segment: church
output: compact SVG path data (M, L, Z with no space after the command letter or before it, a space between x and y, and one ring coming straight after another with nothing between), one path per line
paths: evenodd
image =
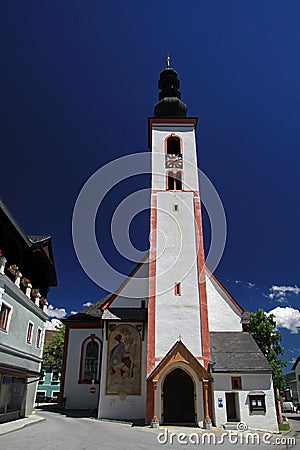
M169 60L167 66L161 73L158 85L160 90L158 103L154 106L154 116L149 118L149 144L152 154L152 170L149 256L141 262L116 291L78 313L64 319L66 333L60 395L66 409L95 410L97 418L124 420L140 420L155 427L165 424L188 424L208 429L214 426L233 426L241 421L250 428L278 432L271 367L252 337L247 331L249 316L205 264L200 197L197 163L196 136L197 117L187 117L187 106L180 97L178 73L170 67ZM130 295L139 285L139 297Z

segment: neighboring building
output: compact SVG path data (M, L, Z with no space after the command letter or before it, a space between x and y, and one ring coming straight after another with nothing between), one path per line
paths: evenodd
M152 176L150 257L139 265L117 291L77 314L63 320L66 332L61 394L67 409L94 409L98 418L123 419L143 419L154 424L197 424L208 429L214 424L218 426L245 421L249 428L278 431L271 368L268 362L247 330L248 313L235 301L216 277L205 267L200 196L199 192L196 145L196 133L197 117L186 117L187 106L180 100L179 83L176 71L168 67L161 72L159 83L159 102L154 109L154 117L149 117L149 146L152 150Z
M36 403L51 402L58 402L60 390L60 373L56 371L45 370L44 372L42 369L42 372L37 391L36 398Z
M297 383L296 376L295 372L292 372L285 374L286 380L285 401L292 401L296 402L299 400L297 387Z
M43 363L41 375L38 385L36 397L36 403L49 402L57 402L59 398L60 388L60 372L52 369ZM53 330L46 330L45 335L44 350L50 342L57 331Z
M44 329L47 318L45 311L47 303L46 298L49 287L57 285L55 269L52 251L51 238L44 236L26 236L2 202L0 200L0 248L1 252L0 261L0 414L0 422L4 422L28 415L32 413L37 386L40 375L44 336Z
M300 401L300 356L298 356L292 368L295 372L295 376L297 384L298 398Z

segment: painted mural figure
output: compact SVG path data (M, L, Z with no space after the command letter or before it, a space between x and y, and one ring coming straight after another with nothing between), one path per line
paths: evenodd
M113 373L111 377L112 380L118 377L125 378L129 375L130 371L128 364L129 359L129 366L131 366L130 352L127 352L124 343L122 342L123 338L121 334L116 335L113 339L119 343L114 347L111 353L110 362L110 367Z
M117 394L120 392L126 392L127 395L138 395L140 391L140 350L141 340L139 332L134 325L117 326L113 325L109 337L108 367L106 392L109 394Z

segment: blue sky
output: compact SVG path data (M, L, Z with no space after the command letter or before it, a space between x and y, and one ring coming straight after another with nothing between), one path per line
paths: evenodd
M97 1L2 1L0 6L1 70L0 74L1 92L0 112L1 124L0 144L2 160L1 197L27 234L52 234L59 286L51 291L48 300L54 308L65 309L68 313L82 309L84 303L98 301L105 293L85 275L78 262L72 245L71 226L73 208L80 190L88 178L98 169L113 160L127 154L149 151L147 143L147 118L152 115L158 94L157 84L159 73L165 65L165 51L170 51L173 65L180 75L182 98L189 107L188 115L199 117L197 134L199 166L214 184L220 195L226 214L228 229L226 248L216 274L243 307L255 311L259 306L268 311L276 309L288 360L300 355L299 325L299 218L300 118L299 2L263 1L191 1L113 2L104 4ZM111 264L127 275L134 265L118 255L109 239L109 222L114 209L127 194L149 186L149 177L140 177L122 186L115 186L97 217L97 238ZM134 244L141 250L147 249L149 232L148 215L146 211L134 220L130 229ZM206 247L210 237L209 223L204 219Z

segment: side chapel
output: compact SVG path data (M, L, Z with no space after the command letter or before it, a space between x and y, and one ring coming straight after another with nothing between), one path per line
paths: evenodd
M187 117L187 105L182 102L177 71L169 67L169 60L168 65L160 74L159 86L159 101L154 108L154 116L149 118L149 146L152 151L151 237L149 258L141 262L118 290L78 313L63 320L66 327L66 335L61 390L66 409L94 409L98 418L130 420L139 419L152 424L196 424L208 429L213 425L220 426L235 422L245 422L249 428L278 432L271 367L247 329L247 314L216 277L205 265L200 198L197 166L196 135L197 117ZM145 279L140 298L132 298L128 295L138 278ZM180 245L180 258L175 259Z

